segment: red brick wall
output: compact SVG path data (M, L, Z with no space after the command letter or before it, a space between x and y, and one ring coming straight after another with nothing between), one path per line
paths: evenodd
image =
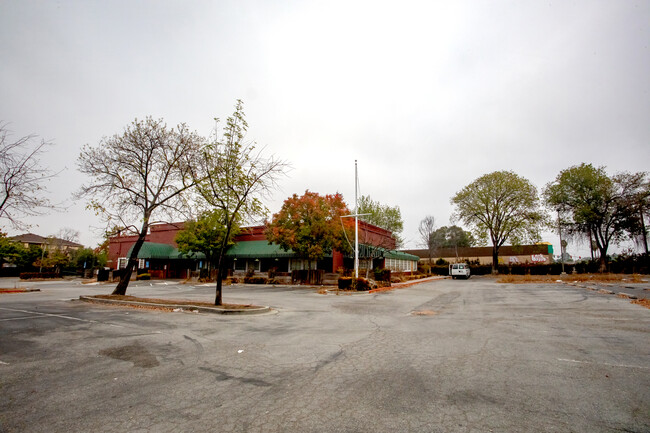
M168 244L177 246L174 240L177 232L184 227L184 223L171 223L157 224L150 226L149 233L145 236L145 241L150 242ZM125 236L119 235L110 239L109 244L108 261L107 265L114 270L117 266L117 259L121 257L126 257L131 247L137 240L138 235L131 235Z

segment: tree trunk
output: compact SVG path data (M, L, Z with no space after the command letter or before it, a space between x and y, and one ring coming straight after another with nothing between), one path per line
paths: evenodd
M640 218L642 233L643 242L646 255L647 255L649 251L648 248L647 233L643 214L641 211L640 216Z
M494 246L493 245L492 260L492 274L497 276L498 272L498 247Z
M225 254L222 247L222 249L218 256L217 264L216 281L215 303L216 307L222 305L222 278L224 261L223 259Z
M126 295L126 288L129 287L129 281L131 281L131 275L133 272L133 268L138 261L138 255L145 241L146 231L144 237L142 233L138 236L138 240L133 245L133 250L131 250L131 256L129 256L129 260L126 265L126 269L124 269L124 274L120 277L120 281L117 285L113 291L113 295Z
M607 261L606 248L604 251L601 247L599 250L600 254L599 261L599 273L603 273L607 272Z
M144 224L142 229L139 235L138 239L134 245L125 270L124 274L122 275L118 284L112 293L114 295L125 295L132 274L133 268L137 262L137 257L145 240L148 228L148 224Z

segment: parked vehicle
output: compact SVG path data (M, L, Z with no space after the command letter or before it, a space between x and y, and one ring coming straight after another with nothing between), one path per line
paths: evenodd
M451 275L453 279L459 278L461 277L466 279L470 279L470 268L468 264L463 263L459 264L449 264L449 275Z

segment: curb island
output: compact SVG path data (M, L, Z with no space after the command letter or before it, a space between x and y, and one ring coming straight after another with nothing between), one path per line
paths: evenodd
M266 306L237 309L222 308L218 306L210 307L200 305L186 304L164 304L148 302L121 300L106 299L93 296L80 296L79 299L85 302L127 306L138 306L163 308L186 311L217 314L230 315L246 315L267 313L272 311L270 307Z

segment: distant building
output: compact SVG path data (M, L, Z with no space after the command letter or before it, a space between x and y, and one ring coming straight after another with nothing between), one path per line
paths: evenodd
M233 275L244 274L251 271L264 274L273 268L279 273L289 273L294 270L303 270L308 268L309 262L291 250L285 251L278 245L269 243L264 233L265 226L244 227L235 238L235 244L226 253L227 265ZM141 250L138 255L138 272L147 272L154 278L187 278L190 272L206 268L207 264L204 255L200 253L185 255L179 252L175 240L176 234L185 227L183 222L152 225ZM371 267L387 268L394 271L413 272L417 270L418 257L395 250L395 241L390 231L359 221L360 257L360 268ZM126 267L131 250L139 236L133 235L117 235L109 240L108 266L113 269L120 269ZM335 273L342 268L350 269L354 268L353 257L344 255L337 251L332 251L319 261L311 263L312 269L319 269L329 273Z
M504 265L527 264L550 264L554 262L553 257L553 247L549 244L537 244L535 245L525 245L513 246L505 245L499 248L499 264ZM443 259L450 263L457 263L474 262L478 260L481 265L492 265L492 246L488 247L473 247L441 248L434 250L431 262L434 263L439 259ZM421 264L429 264L429 250L425 249L402 250L406 253L418 256Z
M45 237L31 233L28 233L10 237L8 239L15 242L23 244L27 248L31 245L36 245L47 251L53 250L70 251L75 251L84 247L78 243L54 237Z

